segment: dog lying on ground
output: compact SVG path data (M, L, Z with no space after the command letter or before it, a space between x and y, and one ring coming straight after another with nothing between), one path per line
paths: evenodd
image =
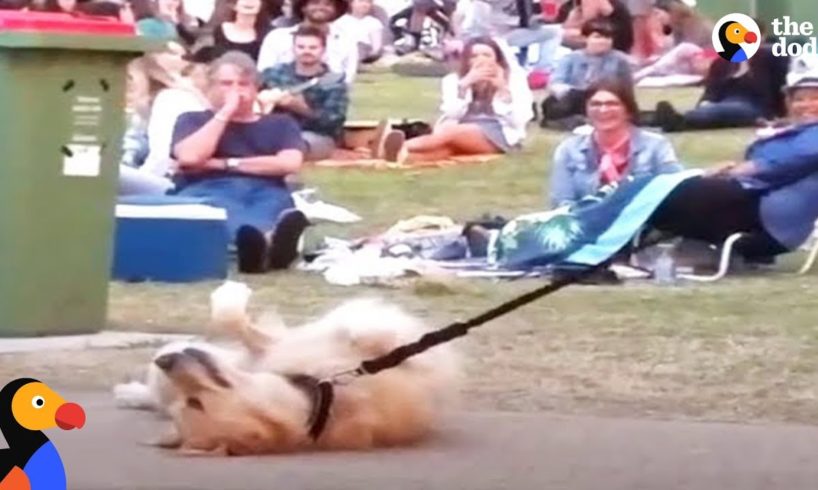
M239 346L224 346L206 342L184 342L171 344L160 349L149 367L146 382L116 386L114 392L119 405L134 408L150 408L166 414L173 420L174 431L156 445L177 448L187 453L211 453L233 455L291 452L314 449L341 450L412 444L424 438L434 429L449 404L455 400L459 372L456 354L446 345L436 347L397 366L372 376L362 376L345 385L337 385L326 429L316 441L308 435L311 416L315 414L314 381L357 366L361 361L382 355L400 345L419 339L426 330L420 322L393 305L373 300L356 300L348 302L316 321L296 328L286 328L280 323L262 327L254 324L245 312L250 291L238 283L226 283L211 296L212 320L217 327L239 342Z

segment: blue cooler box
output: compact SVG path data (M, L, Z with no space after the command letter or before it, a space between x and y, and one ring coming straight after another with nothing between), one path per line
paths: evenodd
M134 196L120 199L116 207L116 223L114 256L112 273L114 279L131 282L147 281L170 282L189 282L201 280L226 278L229 260L228 251L229 242L226 224L226 213L224 209L207 204L206 200L171 196Z

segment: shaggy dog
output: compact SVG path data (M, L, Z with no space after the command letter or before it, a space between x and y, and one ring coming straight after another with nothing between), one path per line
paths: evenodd
M316 441L308 435L311 417L315 414L315 381L358 366L360 362L386 353L398 346L418 339L427 331L420 322L395 306L374 300L356 300L348 302L318 320L296 328L286 328L280 323L261 328L253 323L245 312L250 290L242 284L228 282L214 292L211 298L212 321L221 330L240 342L238 347L224 346L206 342L184 342L171 344L159 350L149 368L146 382L116 386L114 391L119 406L155 409L168 415L173 421L174 431L156 444L178 448L187 453L213 453L235 455L290 452L314 449L341 450L412 444L427 436L441 419L442 411L454 398L458 376L457 356L445 345L436 347L397 366L372 376L362 376L347 384L335 386L335 396L326 428Z

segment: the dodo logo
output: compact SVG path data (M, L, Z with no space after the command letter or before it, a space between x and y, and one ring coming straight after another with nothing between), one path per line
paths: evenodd
M65 469L61 458L55 446L42 431L56 427L66 430L82 428L85 423L85 412L78 404L66 402L62 397L45 384L35 379L21 378L8 383L0 391L0 431L8 444L8 448L0 449L0 490L66 490L67 484Z
M713 46L722 58L735 63L749 60L758 50L761 43L761 38L759 26L753 19L746 15L737 13L732 13L723 17L716 23L712 35Z

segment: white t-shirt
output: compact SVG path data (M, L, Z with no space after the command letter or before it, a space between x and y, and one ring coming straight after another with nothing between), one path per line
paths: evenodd
M184 11L188 14L205 22L209 21L214 11L215 5L215 0L184 0L183 5Z
M377 54L382 50L384 31L384 26L378 19L370 15L360 18L354 16L350 14L345 14L333 23L350 38L355 40L359 44L363 44L368 46L372 49L373 54Z

